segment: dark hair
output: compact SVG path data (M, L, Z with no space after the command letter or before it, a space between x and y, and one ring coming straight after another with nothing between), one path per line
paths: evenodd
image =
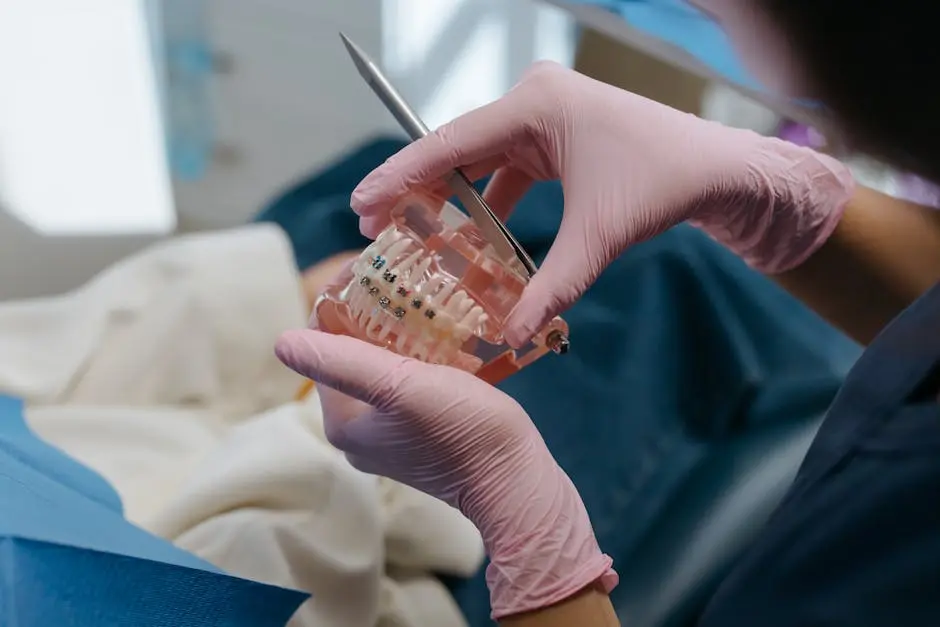
M936 4L921 0L879 0L868 2L856 0L758 0L771 19L791 44L813 91L811 95L825 103L835 125L848 145L871 154L906 170L940 182L940 88L937 84L940 67L940 43L936 26Z

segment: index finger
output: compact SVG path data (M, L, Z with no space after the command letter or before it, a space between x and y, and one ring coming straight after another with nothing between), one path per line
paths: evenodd
M284 333L277 341L276 352L279 359L292 370L340 393L374 407L386 410L396 399L395 392L404 375L403 371L412 360L355 338L330 334L315 330L292 330Z
M412 189L434 183L456 168L487 160L507 151L526 128L527 120L531 112L511 92L498 100L467 113L407 146L364 178L353 192L350 203L353 210L361 216L370 216L382 211L390 210L396 201Z

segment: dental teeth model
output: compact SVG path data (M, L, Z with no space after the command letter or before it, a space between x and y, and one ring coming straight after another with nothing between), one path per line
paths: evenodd
M567 325L557 317L527 345L515 351L504 342L501 332L503 324L527 284L524 273L500 259L482 237L474 224L454 206L429 196L413 195L402 201L391 213L391 224L317 301L314 311L320 330L350 335L424 362L460 367L494 384L551 351L562 353L566 348Z

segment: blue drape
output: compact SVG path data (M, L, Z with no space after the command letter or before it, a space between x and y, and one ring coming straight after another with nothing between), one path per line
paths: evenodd
M39 439L26 427L20 400L0 394L0 600L0 625L11 627L67 625L77 627L133 626L148 627L281 627L309 595L233 577L189 553L128 523L123 517L120 497L101 476Z

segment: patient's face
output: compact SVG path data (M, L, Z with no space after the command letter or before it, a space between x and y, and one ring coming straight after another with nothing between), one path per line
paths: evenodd
M760 9L758 0L685 0L690 4L713 18L724 30L746 68L760 83L773 92L786 97L808 97L803 71L796 62L791 45L780 31Z

